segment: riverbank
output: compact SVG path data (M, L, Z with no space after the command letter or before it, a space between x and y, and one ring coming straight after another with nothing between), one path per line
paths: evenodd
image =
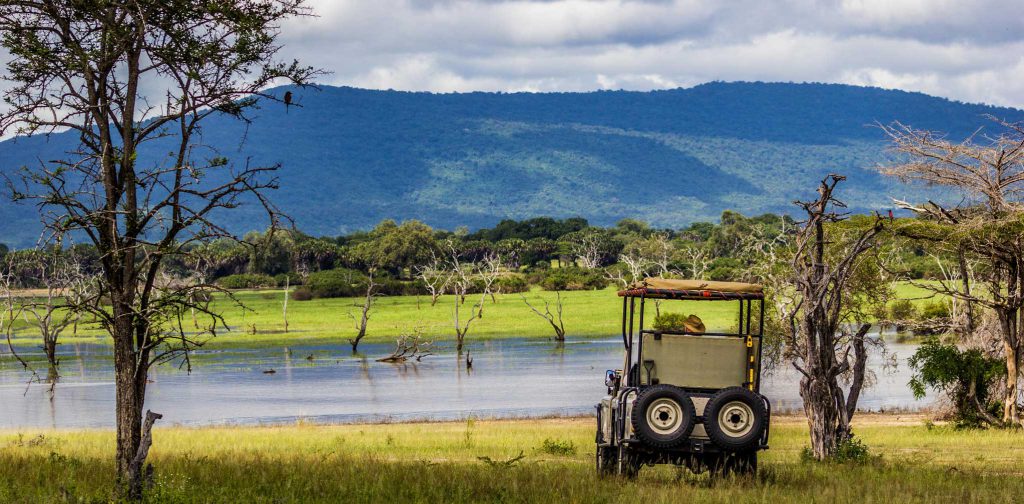
M358 317L362 298L335 298L288 302L286 332L283 289L233 292L236 302L223 295L214 297L213 310L223 316L231 331L219 331L217 337L208 340L207 349L225 348L325 344L344 342L357 333L353 316ZM454 340L453 308L455 296L443 296L432 306L430 296L392 296L378 298L371 312L365 342L393 342L398 336L416 331L429 339L440 342ZM564 324L567 335L579 337L608 336L620 333L622 305L615 288L610 287L602 290L557 292L534 289L523 295L543 313L545 300L551 304L553 314L557 296L562 299ZM532 311L518 294L497 294L494 299L485 298L483 316L471 323L467 340L480 341L514 337L553 338L554 332L549 322ZM736 325L737 309L735 303L711 303L700 301L668 301L660 304L665 310L699 314L709 329L730 329ZM96 327L80 326L77 338L66 332L61 341L104 342L109 341ZM922 305L928 292L904 283L897 285L897 297ZM23 319L16 322L15 342L26 343L35 338L35 334ZM462 310L463 324L471 306L480 300L479 295L468 296ZM185 320L185 328L189 329L190 321ZM649 306L649 317L655 311Z
M157 469L151 502L758 502L1014 502L1024 491L1021 464L1024 452L1018 431L958 431L948 426L931 424L924 415L859 415L855 422L856 433L877 457L861 464L828 465L802 461L800 453L807 444L806 427L801 417L778 417L772 426L771 449L761 455L761 472L757 478L716 481L677 472L667 467L645 468L636 482L595 478L593 467L593 418L316 426L155 428L151 459ZM108 501L112 484L112 430L38 430L0 430L0 502Z

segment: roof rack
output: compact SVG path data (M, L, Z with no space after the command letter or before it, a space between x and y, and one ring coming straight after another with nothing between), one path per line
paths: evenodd
M747 299L758 300L764 298L762 285L737 282L724 282L697 280L688 280L653 278L647 278L642 281L637 282L618 292L619 297L643 297L669 299L713 300L730 299Z

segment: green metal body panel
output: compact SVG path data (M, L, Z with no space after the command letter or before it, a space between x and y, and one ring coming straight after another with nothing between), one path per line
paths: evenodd
M748 355L752 355L755 360L754 369L759 369L757 360L760 337L753 336L752 352L748 354L745 337L664 334L657 338L655 334L644 333L642 347L643 354L640 366L641 382L646 385L657 383L673 385L688 388L718 389L735 386L745 386L749 381Z

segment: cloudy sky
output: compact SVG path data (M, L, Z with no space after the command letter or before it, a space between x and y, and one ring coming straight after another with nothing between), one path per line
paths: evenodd
M642 90L691 86L713 80L737 80L838 82L919 91L960 100L1024 107L1024 11L1017 0L570 0L308 0L319 17L290 21L282 28L286 54L332 71L326 83L370 88L441 91L546 91L612 89Z

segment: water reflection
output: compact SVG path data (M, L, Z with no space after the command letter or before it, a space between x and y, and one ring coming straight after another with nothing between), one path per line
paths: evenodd
M277 423L303 419L315 422L338 422L477 417L511 417L590 413L604 392L603 371L622 365L621 337L594 339L571 339L563 344L537 339L497 340L471 343L472 369L450 348L436 348L437 354L420 361L395 364L374 362L375 357L390 354L390 344L363 344L362 355L351 355L348 344L238 349L197 352L191 375L170 364L155 368L147 397L147 406L165 415L165 422L188 425ZM102 345L64 344L63 376L51 401L44 385L25 386L30 375L12 365L9 355L0 357L0 427L112 427L114 395L110 348ZM868 368L876 374L876 384L860 396L863 409L917 409L929 405L928 401L915 401L906 384L911 375L905 361L916 345L889 343L889 349L899 366L884 370L881 357L872 355ZM800 409L797 371L787 367L766 378L762 390L772 401L775 411ZM24 348L26 355L38 350Z

